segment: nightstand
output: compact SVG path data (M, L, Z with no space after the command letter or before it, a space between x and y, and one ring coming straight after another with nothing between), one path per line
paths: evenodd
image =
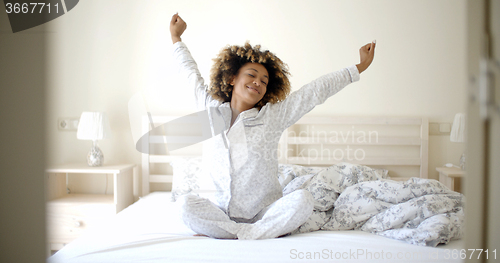
M462 192L461 185L461 181L465 176L465 171L459 168L453 167L437 167L436 169L439 173L439 181L444 184L453 191Z
M47 241L51 250L58 250L81 235L87 229L97 224L103 220L119 212L134 202L133 189L133 177L137 172L136 165L132 164L99 166L100 167L90 167L86 164L68 164L52 167L46 170L46 181L48 186L47 197ZM102 174L106 176L113 173L114 194L79 194L67 193L67 180L70 180L70 174Z

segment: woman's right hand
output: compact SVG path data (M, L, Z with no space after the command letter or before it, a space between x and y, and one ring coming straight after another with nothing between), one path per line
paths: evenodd
M177 42L181 41L181 36L185 30L187 26L187 25L183 19L177 14L177 13L173 15L172 18L170 25L170 29L172 41L175 44Z
M374 55L376 42L375 40L371 43L367 44L361 47L359 51L360 53L360 63L356 65L358 69L359 73L361 73L367 69L371 64L374 58Z

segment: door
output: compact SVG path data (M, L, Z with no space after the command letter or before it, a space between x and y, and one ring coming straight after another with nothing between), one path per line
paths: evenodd
M468 75L469 79L468 92L467 127L467 176L465 182L466 208L466 241L465 246L467 262L490 262L500 258L498 254L500 247L500 0L467 0L468 31Z

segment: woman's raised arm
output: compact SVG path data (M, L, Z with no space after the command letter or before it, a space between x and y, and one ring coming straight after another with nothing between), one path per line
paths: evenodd
M295 123L297 121L304 115L310 111L316 106L323 103L329 98L341 90L347 85L360 79L360 73L366 70L371 64L374 58L375 46L375 40L373 42L365 45L360 48L360 63L335 72L330 73L323 76L304 86L291 94L284 100L276 104L277 110L280 114L276 119L277 121L282 123L282 128L284 129Z
M199 71L196 63L186 45L181 41L181 37L187 26L183 19L176 13L172 18L170 25L171 36L173 43L173 57L176 64L178 65L181 75L187 79L187 84L189 88L193 89L195 97L197 109L204 110L209 102L213 100L207 93L208 88L203 79Z

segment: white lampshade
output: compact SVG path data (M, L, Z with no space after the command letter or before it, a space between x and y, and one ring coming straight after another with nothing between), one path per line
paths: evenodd
M77 138L81 140L91 140L95 141L110 137L110 128L108 119L105 113L101 112L83 112L80 119L78 126L77 134Z
M465 142L465 115L461 113L457 113L455 116L452 128L450 135L450 141L455 142Z

